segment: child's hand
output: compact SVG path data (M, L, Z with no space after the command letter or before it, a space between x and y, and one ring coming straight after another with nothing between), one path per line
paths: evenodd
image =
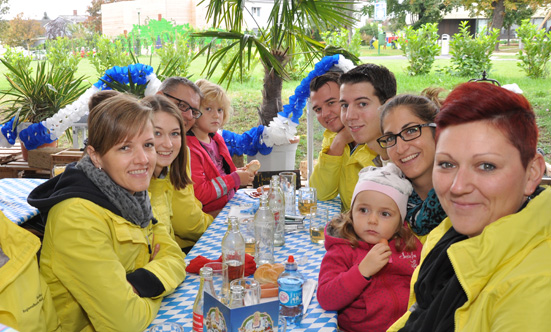
M247 185L252 184L252 183L254 179L254 174L246 170L236 170L236 172L238 175L240 179L241 185Z
M391 251L388 244L378 243L368 252L359 265L359 270L361 274L365 277L370 277L379 272L388 262L391 255Z

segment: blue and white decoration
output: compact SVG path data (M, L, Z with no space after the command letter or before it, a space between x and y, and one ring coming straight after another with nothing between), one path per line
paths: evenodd
M120 83L129 84L129 75L133 82L138 85L146 85L145 94L146 96L155 94L162 82L156 76L151 66L138 63L123 67L116 66L110 69L106 70L105 74L100 80L87 90L73 103L64 107L51 117L39 123L27 124L17 123L13 130L15 118L11 119L0 128L2 135L0 135L0 146L4 147L8 147L14 144L18 136L28 150L35 149L43 144L50 143L56 140L69 128L89 112L88 103L90 97L98 91L111 89L103 81L112 82L111 78Z
M317 63L312 71L302 80L300 84L295 90L295 94L289 97L289 104L283 106L283 110L270 123L268 127L260 126L253 128L246 132L240 135L226 130L222 130L222 134L228 147L230 154L241 155L244 153L248 155L256 155L258 151L262 156L271 153L273 146L288 144L294 137L297 131L296 128L302 115L310 94L309 86L312 79L325 73L335 66L342 72L346 72L354 67L353 62L338 54L337 55L327 56L323 58Z

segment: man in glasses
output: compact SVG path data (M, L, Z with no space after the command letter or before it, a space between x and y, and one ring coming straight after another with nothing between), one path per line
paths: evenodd
M201 116L200 105L202 98L202 94L199 88L190 80L184 77L171 77L163 81L157 93L164 95L172 101L180 110L184 119L186 133L195 123L195 120Z
M178 190L173 190L172 206L173 212L171 220L175 235L176 240L186 255L213 220L212 216L202 211L202 203L195 197L193 185L187 185L184 189ZM182 77L169 77L161 85L158 94L163 94L179 108L182 114L185 125L185 132L189 131L194 124L196 119L201 116L200 107L202 96L200 89L193 82L186 78ZM186 172L191 178L191 173L189 151L188 147L187 156L187 165Z

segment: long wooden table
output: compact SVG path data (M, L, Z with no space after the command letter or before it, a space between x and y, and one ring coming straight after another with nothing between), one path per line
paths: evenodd
M297 232L285 234L285 245L281 247L276 247L274 253L275 261L283 263L289 255L294 255L296 261L300 261L299 270L306 279L312 279L317 281L321 262L325 254L324 245L312 244L309 237L308 224L305 229ZM174 293L164 299L158 314L152 325L164 322L174 322L182 325L185 331L192 331L192 310L194 301L198 291L200 279L198 275L188 273L185 281L177 289ZM210 259L217 259L220 255L222 238L227 228L227 217L233 207L240 207L255 201L240 190L228 203L186 257L186 264L194 258L200 255ZM333 311L326 311L321 308L314 293L314 295L301 325L292 331L320 332L332 332L337 330L337 313ZM318 207L328 208L330 217L340 212L340 198L329 201L318 201Z

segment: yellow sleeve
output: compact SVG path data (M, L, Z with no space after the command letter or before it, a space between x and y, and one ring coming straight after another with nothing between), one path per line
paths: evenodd
M76 301L86 315L96 331L143 331L155 317L161 305L161 299L143 298L134 293L132 287L126 278L126 274L144 266L149 258L145 237L140 227L118 224L107 211L94 204L81 199L68 199L54 206L49 213L42 256L46 257L49 262L41 262L41 273L49 273L44 271L43 264L50 264L51 272L49 283L53 281L55 285L51 287L53 293L57 293L57 301L62 301L64 307L75 306L71 301ZM64 322L78 327L87 322ZM68 317L60 316L62 320ZM59 308L59 302L55 306Z
M182 248L193 246L211 224L213 220L212 216L202 211L202 203L195 197L194 192L193 185L189 184L183 190L174 190L173 194L172 209L172 225L177 241Z
M326 154L334 139L336 134L326 130L324 133L324 137L322 143L322 148L319 155L317 164L315 165L309 180L309 185L317 189L318 200L329 200L335 198L339 193L340 172L342 167L343 156L332 156Z

